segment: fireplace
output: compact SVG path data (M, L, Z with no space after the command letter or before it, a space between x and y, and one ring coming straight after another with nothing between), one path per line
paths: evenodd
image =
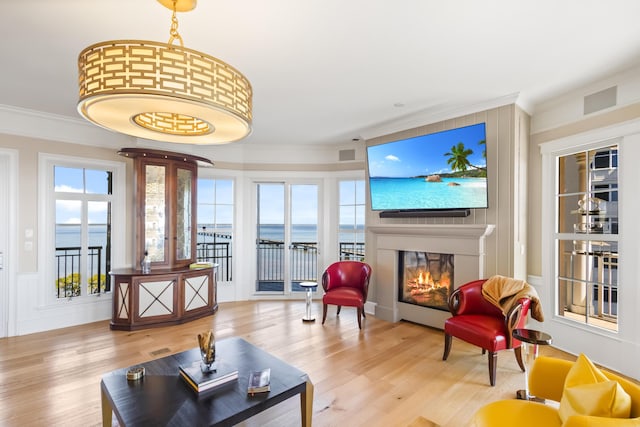
M448 302L449 296L453 289L454 277L454 254L449 254L413 251L398 251L399 257L398 301L404 303L448 311Z
M491 275L494 271L485 269L485 239L494 229L494 225L456 224L389 224L368 226L367 231L370 237L367 244L372 256L369 260L374 270L367 313L374 313L376 317L396 323L402 319L429 326L443 329L445 320L451 316L446 306L436 307L419 305L415 297L416 302L403 302L399 296L400 283L405 283L402 274L404 266L421 265L416 261L410 259L405 263L403 254L401 267L399 253L404 252L438 254L437 262L430 262L429 267L435 268L435 264L441 265L439 253L449 257L443 265L450 276L450 293L464 283ZM426 255L422 255L422 262L426 269ZM452 273L455 258L455 279ZM430 275L438 277L435 272L431 270ZM440 301L447 301L444 296ZM375 296L371 299L372 291Z

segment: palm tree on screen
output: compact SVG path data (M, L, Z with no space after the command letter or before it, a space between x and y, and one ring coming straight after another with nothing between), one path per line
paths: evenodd
M450 151L443 155L448 156L447 162L450 166L452 170L465 171L472 166L467 157L473 153L472 149L467 149L462 142L457 143L459 144L453 146Z
M456 145L452 146L451 151L444 154L444 155L449 157L447 161L453 171L466 171L470 168L486 171L486 168L474 165L469 162L468 158L474 151L465 147L464 143L460 142ZM479 143L480 145L485 144L486 147L486 141L480 141ZM486 150L484 150L483 155L486 159Z

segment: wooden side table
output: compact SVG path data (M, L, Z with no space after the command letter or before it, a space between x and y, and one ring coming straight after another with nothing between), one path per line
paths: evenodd
M548 333L530 329L514 329L512 333L513 338L521 341L524 358L525 370L525 390L518 390L516 394L517 399L528 400L534 400L537 399L529 394L529 380L528 376L534 360L538 355L538 345L548 345L552 343L552 338Z
M305 315L302 320L304 322L314 322L316 318L312 316L311 309L313 291L317 288L318 284L315 282L302 282L298 285L306 290L306 311Z

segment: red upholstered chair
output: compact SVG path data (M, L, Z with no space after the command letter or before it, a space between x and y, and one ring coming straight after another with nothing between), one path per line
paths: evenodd
M495 385L497 360L497 351L513 348L518 364L524 373L525 369L521 354L520 341L512 338L512 330L518 328L524 328L530 304L529 298L521 298L505 316L500 309L485 299L482 293L482 284L487 280L476 280L463 285L458 288L449 296L449 307L452 317L446 320L444 325L445 341L443 360L448 358L451 348L453 336L457 338L482 348L482 355L488 351L488 364L491 387Z
M364 311L364 305L367 299L368 289L371 272L371 268L367 263L356 261L340 261L329 265L323 274L322 279L322 286L325 292L323 299L323 317L322 324L324 324L327 316L327 306L330 304L338 306L337 311L338 316L342 306L357 307L358 325L361 330L361 318L366 317Z

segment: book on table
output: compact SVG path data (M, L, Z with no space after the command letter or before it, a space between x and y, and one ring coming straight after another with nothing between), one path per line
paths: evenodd
M209 268L214 266L214 264L210 262L195 262L190 264L190 269L196 269Z
M262 370L256 371L251 371L249 375L248 388L248 393L250 394L261 393L270 391L270 367Z
M216 363L216 368L215 372L202 373L201 362L197 361L190 364L178 366L180 375L191 388L197 392L203 392L217 387L237 379L238 377L238 370L226 363L220 361Z

